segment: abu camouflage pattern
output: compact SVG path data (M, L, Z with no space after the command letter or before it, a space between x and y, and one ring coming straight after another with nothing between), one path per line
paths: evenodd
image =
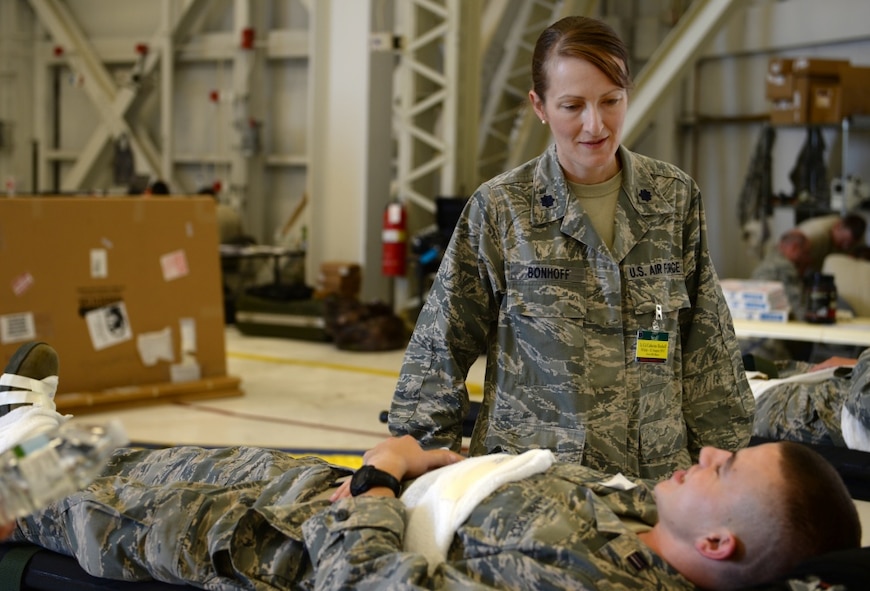
M799 442L847 447L843 436L841 415L844 405L857 420L866 433L870 433L870 349L864 349L853 369L841 368L835 371L833 377L818 381L781 383L764 391L758 398L753 434L764 438L790 440ZM805 362L779 362L781 379L807 372L811 364Z
M344 470L311 458L298 460L276 451L241 447L215 450L181 447L157 450L119 450L106 471L85 490L49 507L35 516L20 520L16 537L73 556L94 576L128 580L159 580L217 590L478 588L569 589L694 589L689 582L651 550L622 521L626 519L648 529L657 518L650 482L641 481L629 491L607 487L602 481L607 475L576 464L558 464L545 472L499 488L480 503L456 532L446 560L430 577L424 556L402 551L406 514L400 501L378 497L347 498L332 504L323 499Z
M748 442L754 408L730 316L708 250L701 194L693 180L674 166L620 149L623 182L616 210L614 241L610 250L601 241L576 198L570 195L553 146L543 155L482 185L472 196L460 218L407 349L390 412L390 429L394 435L411 434L426 447L461 448L462 422L470 407L465 381L470 366L486 354L486 379L481 410L470 442L470 453L519 452L539 447L552 449L560 460L577 462L606 471L655 479L689 465L705 444L735 451ZM653 331L657 308L662 316L655 333L667 332L665 363L636 362L638 330Z
M214 590L294 588L292 582L302 578L310 566L305 562L301 528L303 520L329 506L329 500L313 500L320 491L330 490L335 479L350 472L313 458L296 459L279 451L244 447L209 450L196 447L178 447L154 450L119 449L101 476L83 491L70 496L29 517L20 519L13 540L26 540L55 551L75 557L88 573L103 578L133 581L154 579L177 584L188 583Z

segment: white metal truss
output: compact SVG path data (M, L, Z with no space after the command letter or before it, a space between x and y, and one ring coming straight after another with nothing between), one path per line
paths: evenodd
M479 104L479 36L482 0L404 0L396 5L400 15L402 46L397 82L399 99L396 111L396 127L398 146L397 190L399 198L430 213L435 211L434 198L439 195L459 195L472 191L476 178L476 141Z
M58 46L63 48L63 56L72 70L84 80L83 88L102 119L60 184L60 191L74 191L85 187L94 168L111 142L124 134L135 150L145 158L145 164L152 173L173 183L170 151L165 146L157 147L143 128L128 121L127 116L143 98L144 90L136 86L118 86L106 68L63 0L29 0L40 22ZM173 40L181 39L189 34L208 4L208 0L190 0L183 8L167 38L165 32L157 31L147 46L163 48L163 51L147 51L139 73L143 79L153 73L161 59L168 63L172 61ZM171 66L164 64L161 105L163 113L171 113ZM165 12L169 5L164 3Z

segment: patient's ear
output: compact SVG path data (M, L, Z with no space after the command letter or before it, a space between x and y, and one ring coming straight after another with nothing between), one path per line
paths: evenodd
M695 543L696 550L704 557L715 560L725 560L731 557L737 549L737 541L732 532L726 529L722 529L697 539Z

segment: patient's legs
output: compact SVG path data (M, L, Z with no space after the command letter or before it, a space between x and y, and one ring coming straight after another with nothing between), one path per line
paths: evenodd
M279 452L254 448L206 450L187 446L162 450L119 450L103 475L85 489L30 517L20 520L14 540L26 540L75 557L87 572L100 577L129 580L155 579L178 583L213 584L217 581L263 580L275 577L295 579L306 564L300 524L330 502L312 498L330 489L335 479L346 471L312 458L297 460ZM272 558L269 563L282 565L279 572L271 572L261 564L227 560L241 545L246 548L245 556Z

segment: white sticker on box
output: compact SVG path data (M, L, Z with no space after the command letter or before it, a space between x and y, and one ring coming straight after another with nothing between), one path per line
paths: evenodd
M108 257L106 249L90 249L90 269L91 279L108 278Z
M186 360L184 363L171 365L170 368L170 379L172 383L196 381L201 379L201 369L199 364L194 361Z
M196 336L196 322L194 318L182 318L179 322L180 326L181 346L182 355L196 352L197 347Z
M27 341L36 339L35 323L33 313L28 312L23 313L9 314L0 316L0 344L6 344Z
M12 284L12 290L14 294L19 297L29 290L34 282L34 277L28 272L26 272L14 278Z
M166 281L170 281L189 275L189 269L184 250L178 250L161 256L160 261L164 279Z
M137 346L141 361L146 366L154 366L158 361L163 360L170 362L175 362L172 343L172 330L169 326L159 331L137 335Z
M89 311L84 315L93 347L97 351L128 341L132 339L132 331L126 307L124 302L118 302Z

